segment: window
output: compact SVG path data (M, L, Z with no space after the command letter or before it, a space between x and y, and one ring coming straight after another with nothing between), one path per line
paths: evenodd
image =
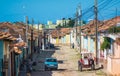
M57 60L55 59L48 59L45 61L50 62L57 62Z

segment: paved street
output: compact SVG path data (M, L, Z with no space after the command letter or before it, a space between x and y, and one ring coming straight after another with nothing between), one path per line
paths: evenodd
M85 69L84 68L83 72L78 71L78 66L77 62L79 58L79 53L73 49L70 49L70 46L60 46L58 47L57 48L53 50L54 49L50 50L42 51L41 54L36 53L38 54L34 55L36 56L35 60L37 63L37 65L33 66L33 70L35 71L32 71L31 76L106 76L102 74L103 75L97 75L97 72L101 70L89 71ZM46 71L44 71L44 63L43 65L44 59L47 57L53 57L57 58L59 63L58 68L58 70Z

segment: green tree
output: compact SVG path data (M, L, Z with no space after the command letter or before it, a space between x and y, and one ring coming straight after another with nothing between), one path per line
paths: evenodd
M109 29L108 30L109 33L116 33L114 34L120 33L120 26L114 26Z
M59 24L56 28L61 28L64 27Z
M108 49L110 49L110 38L106 37L104 37L104 41L101 45L101 50Z
M69 27L73 27L75 23L75 20L74 19L70 19L69 23L68 24Z

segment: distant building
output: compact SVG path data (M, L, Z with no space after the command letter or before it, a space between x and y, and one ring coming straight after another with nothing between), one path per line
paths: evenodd
M47 21L47 25L52 25L53 24L52 21Z
M39 30L42 30L43 29L45 25L41 24L39 24ZM33 27L37 29L38 29L38 24L34 24ZM30 24L30 26L31 26L31 25Z
M61 25L61 26L65 25L69 25L68 24L70 20L68 19L64 19L66 20L57 20L56 23L57 25Z
M58 25L63 25L63 20L57 20L56 23Z
M47 21L47 25L45 25L45 28L48 29L55 29L57 25L55 23L54 25L52 21Z

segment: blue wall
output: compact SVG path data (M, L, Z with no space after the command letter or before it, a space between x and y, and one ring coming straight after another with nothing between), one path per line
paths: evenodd
M3 40L0 40L0 76L2 76L2 67L3 55Z
M94 40L92 39L90 39L90 52L94 52L95 48L94 50Z
M84 48L88 50L88 37L84 37Z

